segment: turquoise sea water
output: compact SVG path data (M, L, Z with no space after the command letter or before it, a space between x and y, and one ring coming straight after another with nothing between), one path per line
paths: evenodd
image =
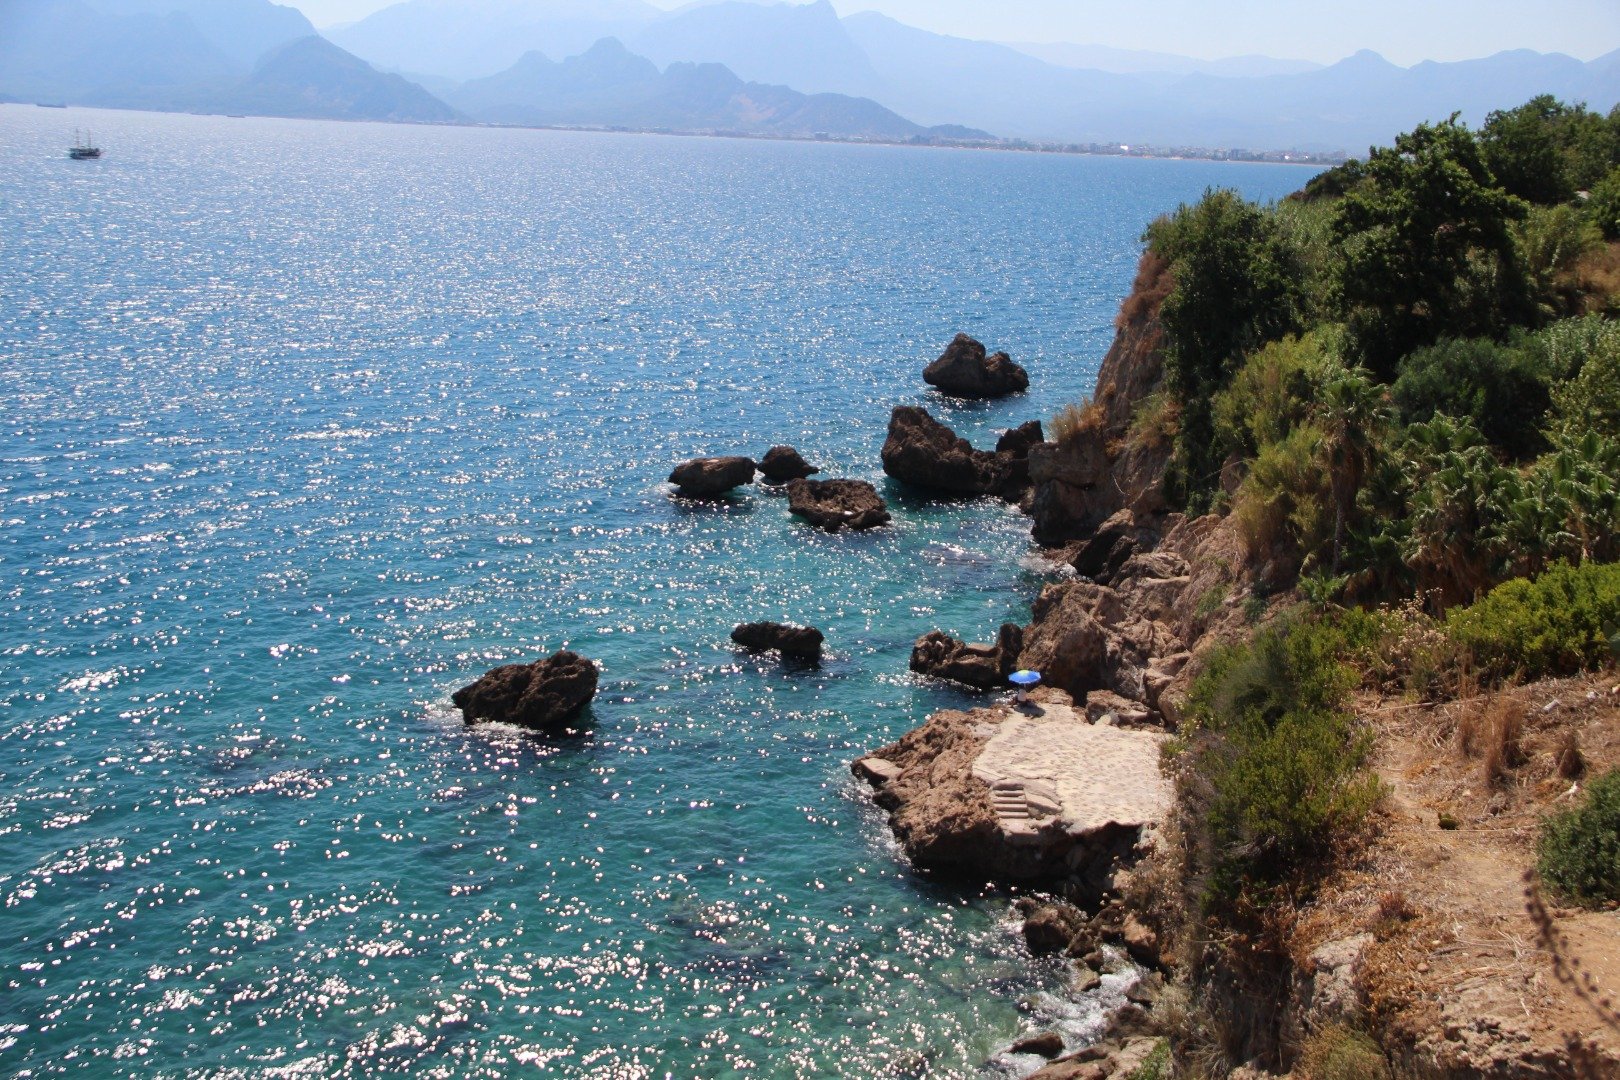
M353 1075L634 1077L1005 1075L1032 1063L997 1054L1020 1031L1052 1023L1083 1039L1096 1003L1065 1001L1062 968L1027 959L1003 899L917 879L903 864L846 764L963 696L907 675L911 640L935 628L981 640L1026 608L1051 571L1032 556L1025 520L997 503L934 504L885 485L877 455L891 406L920 402L982 444L1089 391L1149 218L1215 183L1274 198L1304 183L1301 169L882 148L0 108L0 941L0 1073L32 1076ZM756 489L716 507L673 502L662 481L675 461L700 453L761 453L784 441L827 470L883 485L897 524L876 534L831 538L790 521L783 499ZM582 736L550 744L501 728L464 730L447 697L488 667L566 646L601 661L604 685ZM1010 352L1032 372L1030 394L993 405L953 405L925 391L919 370L960 329ZM828 633L830 657L815 671L737 655L726 635L754 617L811 622ZM74 164L64 154L75 125L93 127L108 156Z

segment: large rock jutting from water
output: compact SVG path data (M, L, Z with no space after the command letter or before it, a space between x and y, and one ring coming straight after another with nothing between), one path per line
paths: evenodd
M983 690L1005 689L1009 685L1007 679L1017 668L1022 649L1023 629L1013 624L1002 626L996 645L980 645L963 643L940 632L928 633L916 641L910 660L910 670L916 673L952 681Z
M909 485L954 495L973 496L1008 494L1014 487L1018 478L1013 452L996 453L977 450L921 407L901 406L894 409L881 455L886 474Z
M840 479L821 481L798 479L789 483L787 488L790 512L829 532L838 532L844 530L860 531L885 525L892 520L886 505L872 485L863 481Z
M825 639L821 631L812 627L801 627L771 622L758 622L737 626L731 634L731 640L744 648L757 652L778 651L785 657L811 659L820 658Z
M474 683L457 691L451 700L461 709L465 723L504 722L544 731L563 728L593 700L598 687L598 671L591 661L570 651L562 651L546 659L527 665L507 665L493 669Z
M768 482L775 484L783 484L793 480L807 478L820 472L820 470L808 464L796 449L786 446L773 446L759 463L758 468Z
M678 466L670 473L669 482L676 485L679 494L692 498L713 498L740 486L753 483L756 467L751 458L731 456L693 459Z
M890 813L890 826L916 867L978 879L1027 884L1070 883L1086 894L1101 895L1118 866L1131 860L1149 831L1166 819L1173 801L1172 787L1159 768L1163 734L1089 724L1083 715L1050 694L1028 713L1004 708L940 712L897 742L855 762L852 770L874 787L874 800Z
M966 334L958 334L942 355L924 370L924 381L951 396L975 399L995 398L1025 391L1029 385L1028 373L1012 361L1005 352L987 356L985 346Z

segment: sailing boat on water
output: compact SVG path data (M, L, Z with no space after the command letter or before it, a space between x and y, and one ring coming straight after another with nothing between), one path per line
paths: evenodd
M68 156L74 160L100 159L103 150L94 144L93 139L90 132L86 131L81 138L77 128L75 134L75 143L68 151Z

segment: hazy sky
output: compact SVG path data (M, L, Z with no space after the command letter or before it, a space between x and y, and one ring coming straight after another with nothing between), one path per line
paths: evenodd
M1090 43L1179 53L1208 59L1251 52L1329 62L1368 47L1405 66L1424 59L1451 60L1473 58L1512 48L1563 52L1587 60L1620 47L1620 0L1204 0L999 0L832 0L841 14L874 9L925 29L981 39ZM318 26L353 20L391 4L395 0L280 0L303 10ZM665 9L683 6L688 0L651 0Z

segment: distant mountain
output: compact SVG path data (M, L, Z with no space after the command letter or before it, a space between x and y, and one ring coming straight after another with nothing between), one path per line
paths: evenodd
M625 38L666 15L644 0L404 0L353 24L327 31L331 41L386 70L420 73L458 81L490 75L506 69L531 50L563 57L580 53L605 36Z
M1118 74L1154 74L1177 75L1206 74L1239 78L1302 73L1320 69L1326 65L1311 61L1252 55L1206 60L1160 52L1121 49L1096 44L1038 43L1007 42L1009 47L1059 67L1100 71Z
M722 63L744 79L786 85L805 92L834 92L860 96L877 92L883 85L872 62L848 32L828 0L819 0L801 5L785 3L760 4L742 0L729 0L685 8L627 38L630 48L662 65L682 61Z
M724 65L677 63L662 71L649 59L635 55L617 40L605 39L583 54L557 63L531 52L504 73L466 83L448 99L468 115L485 122L555 126L625 127L635 129L807 136L819 134L889 140L924 139L989 139L986 133L959 128L924 128L867 99L835 94L804 94L788 88L744 81Z
M381 73L362 60L313 34L284 46L264 57L249 76L214 99L225 111L257 115L408 122L452 122L462 119L456 111L417 85L397 75Z
M453 109L400 77L381 73L316 35L302 15L264 0L3 0L0 4L0 93L9 98L113 107L384 120L443 121L456 119ZM264 47L245 61L246 51Z
M294 8L260 0L87 0L92 7L108 15L182 15L237 68L246 72L269 50L315 33L315 29L306 17Z

